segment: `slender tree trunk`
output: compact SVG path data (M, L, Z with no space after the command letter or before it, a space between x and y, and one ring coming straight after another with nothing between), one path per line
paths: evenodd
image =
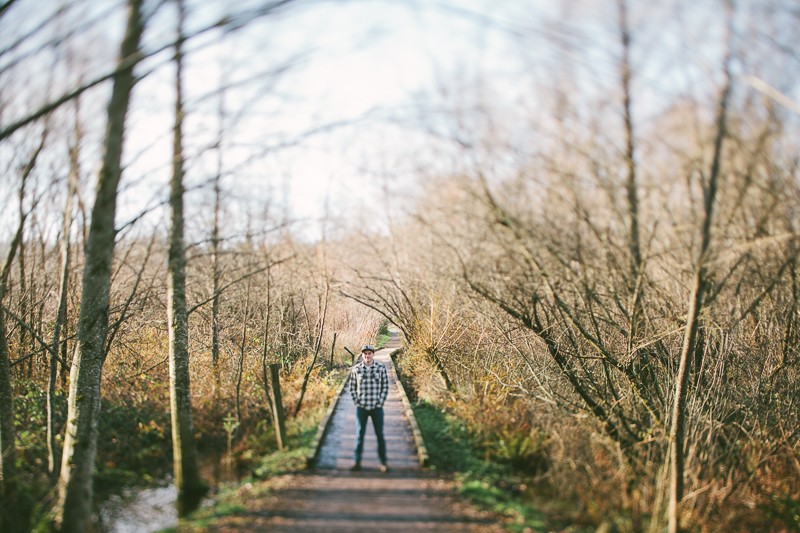
M266 398L270 408L270 413L274 412L274 407L270 390L269 368L268 359L270 348L270 337L269 333L271 314L271 272L269 255L267 258L267 270L266 293L265 311L263 332L262 339L262 352L261 356L262 378L264 385L264 390ZM266 417L270 418L269 413Z
M60 350L61 356L59 373L62 389L67 389L68 385L68 380L69 368L66 362L69 360L69 348L67 338L69 335L67 330L64 330L63 339L61 343Z
M105 139L103 161L99 174L86 251L75 355L71 369L68 414L54 522L57 528L64 532L82 533L89 530L92 512L93 489L92 485L97 443L102 367L107 332L111 269L115 240L114 226L118 185L121 173L121 161L125 124L131 94L135 81L131 58L138 55L143 26L141 10L143 0L129 0L127 26L117 64L127 62L130 66L119 71L115 76L108 108L108 124Z
M438 372L447 391L452 393L455 392L455 386L450 378L445 366L438 354L436 346L430 346L425 349L426 356L428 356L428 360L433 363Z
M247 332L248 316L250 311L249 308L250 293L251 289L250 279L248 278L246 285L246 294L244 312L242 323L242 335L239 356L237 366L235 394L235 405L237 422L241 423L241 411L240 400L241 384L243 376L243 370L246 348Z
M628 352L632 355L642 320L642 304L640 279L643 266L640 240L638 196L637 191L637 169L635 155L635 140L633 123L631 82L632 74L630 64L631 37L628 21L626 0L618 0L620 34L622 49L622 59L620 72L623 95L623 110L625 145L625 154L626 176L625 187L628 206L628 214L629 237L628 241L629 251L629 287L628 285L630 315L628 345Z
M0 527L4 531L16 533L24 530L22 517L17 504L18 500L15 462L16 458L13 398L10 376L10 364L6 338L5 317L2 304L7 290L7 282L14 259L22 239L26 213L22 213L18 228L10 246L3 270L0 276L0 512Z
M684 453L686 437L686 407L691 363L689 359L694 352L707 282L707 266L710 250L714 203L718 186L723 144L726 132L727 107L731 91L730 56L725 60L725 83L720 100L717 116L714 152L708 183L704 188L704 217L702 225L701 246L698 255L687 314L686 326L675 389L670 434L670 494L668 512L668 533L680 532L681 503L684 487Z
M219 233L221 202L221 181L223 165L223 159L222 140L224 124L224 91L221 91L220 96L219 110L220 122L218 134L217 159L217 171L214 177L214 206L213 225L211 241L212 249L212 337L211 346L212 370L214 377L214 394L216 398L221 393L219 362L219 346L220 282L219 249L220 238Z
M320 315L318 322L317 335L315 345L314 355L311 362L307 368L301 388L301 392L294 411L295 416L298 416L311 374L313 371L320 352L323 335L326 322L329 299L330 284L326 269L326 283L324 296L319 309Z
M70 148L70 159L71 167L68 180L68 191L63 216L61 247L61 270L58 308L53 331L49 367L47 402L47 425L48 469L51 475L57 474L56 460L57 454L55 412L55 398L58 364L58 356L61 344L61 330L66 319L70 257L70 235L72 223L72 202L76 191L79 174L78 146L80 135L77 131L76 145ZM76 130L79 130L76 117Z
M20 240L18 254L19 280L19 315L23 320L27 320L28 308L28 289L27 285L25 243L24 226L23 229L23 234ZM24 216L25 180L19 191L19 216L21 220L25 218ZM26 328L19 328L19 349L23 351L27 341L27 336L28 332ZM27 369L27 377L31 378L32 368L31 364L33 358L32 356L26 363Z
M37 277L36 272L38 268L40 274L44 274L43 263L39 261L40 257L43 259L46 253L46 244L40 231L39 236L39 250L40 254L37 254L37 248L31 238L31 257L29 269L29 286L28 290L29 298L29 310L28 323L31 328L31 341L35 338L42 338L43 298L38 304L36 299L37 289ZM28 358L28 372L27 374L30 379L33 375L33 365L35 357ZM37 228L36 213L32 211L32 228ZM25 349L32 349L32 347Z
M173 155L173 170L170 193L171 222L169 239L168 280L168 303L170 394L174 472L175 483L178 491L177 507L179 516L184 516L196 508L206 490L200 476L194 439L191 412L188 339L188 316L185 291L185 265L183 197L184 191L183 180L184 168L182 140L183 110L183 89L182 85L183 65L182 45L184 39L183 30L185 12L183 0L178 0L178 36L175 49L176 79L175 83L176 95Z
M219 320L220 311L219 280L220 277L218 264L219 258L219 254L217 246L217 241L215 238L213 248L213 280L212 289L213 293L212 306L212 342L211 346L212 364L212 369L214 380L214 394L217 398L221 392L221 383L219 363L219 355L220 351L219 342Z
M0 409L0 530L14 532L21 531L19 523L19 517L16 512L17 504L17 495L15 462L16 458L15 447L15 439L13 397L11 386L8 348L6 340L5 313L0 305L0 401L3 405ZM3 302L4 286L0 291L0 304Z

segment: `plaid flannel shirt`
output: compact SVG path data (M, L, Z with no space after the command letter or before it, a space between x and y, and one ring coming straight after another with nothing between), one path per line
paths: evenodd
M358 407L370 410L383 406L386 400L388 393L388 375L386 367L382 363L375 362L370 366L366 366L362 361L352 368L350 378L350 393L354 403Z

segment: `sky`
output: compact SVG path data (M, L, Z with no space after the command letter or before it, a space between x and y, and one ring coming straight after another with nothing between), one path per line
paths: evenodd
M444 90L452 91L454 77L473 79L486 75L487 68L509 68L498 42L469 16L459 16L430 2L338 1L313 3L281 12L280 16L255 23L218 44L209 45L201 38L191 45L187 73L189 152L206 153L190 163L196 182L207 178L218 165L217 153L203 149L212 144L219 126L219 97L207 98L208 89L216 90L220 79L239 80L291 63L285 72L232 90L224 97L228 116L224 167L233 167L264 145L288 145L239 168L226 180L234 198L244 189L247 199L271 203L273 210L288 206L290 218L306 220L314 227L309 234L320 235L319 218L347 219L350 214L373 210L379 213L404 186L413 187L409 175L414 170L410 158L421 156L437 143L424 130L418 107ZM162 142L150 147L154 130L168 140L172 100L171 73L166 69L138 90L152 95L145 107L132 115L130 153L136 153L141 175L154 173L169 158L170 142ZM165 194L152 184L155 179L129 183L132 196L152 197L152 203ZM462 4L481 13L490 3L476 0ZM137 206L131 206L130 214L120 216L135 216ZM218 36L209 36L208 42L219 43ZM240 113L240 102L249 102Z
M497 81L520 65L509 58L502 32L487 31L481 18L499 11L490 0L407 0L301 0L275 14L256 20L231 33L207 32L187 44L186 101L187 207L197 215L199 233L210 209L209 180L222 164L227 216L243 218L270 209L272 217L305 220L304 233L318 238L321 218L347 220L369 211L377 215L404 189L412 188L420 165L433 165L448 143L425 131L441 121L438 103L466 101L477 79L495 74ZM60 95L66 89L110 70L126 23L123 0L88 1L20 0L0 22L0 51L19 38L22 44L0 57L4 123ZM171 156L174 91L170 49L140 63L136 72L143 77L135 89L127 122L123 178L120 191L117 226L136 219L143 228L163 225ZM91 202L91 185L97 172L110 83L104 83L79 99L86 138L82 153L86 203ZM189 34L226 14L265 4L262 0L242 0L234 3L187 0ZM173 39L175 28L174 8L168 3L159 7L144 35L145 50L154 50ZM33 127L0 148L4 165L15 166L37 138ZM53 158L41 167L43 173L65 168L63 155L67 150L51 144ZM66 129L70 127L72 106L64 106L52 120ZM13 181L3 180L6 204L13 205ZM51 179L41 179L39 191L28 191L30 197L46 195ZM226 82L232 84L221 105L217 87ZM223 160L213 148L222 127ZM4 224L11 227L16 210L4 209ZM42 45L54 35L68 35L56 46ZM53 213L59 213L57 194L52 193ZM54 171L61 183L67 178L64 170ZM146 1L148 13L160 2ZM8 67L17 57L22 58L17 67ZM152 210L152 215L140 218L142 210ZM45 31L29 37L40 25ZM226 116L220 122L220 105Z
M460 151L453 137L463 144L478 143L487 132L528 152L545 141L547 121L553 121L555 98L559 91L575 93L574 110L580 120L581 98L592 104L606 100L612 114L617 106L619 46L614 1L586 0L298 0L289 8L247 24L235 32L212 31L191 39L187 46L186 101L187 207L198 239L206 231L211 207L209 181L222 165L226 215L237 230L252 216L306 220L303 232L311 238L320 237L322 219L329 219L328 226L379 224L382 211L420 190L419 181L432 174L458 171ZM37 51L35 39L0 57L0 95L4 104L1 121L35 107L86 77L107 71L114 59L124 25L123 0L19 0L0 22L0 50L38 25L61 6L66 6L67 18L49 22L47 35L75 28L67 43ZM664 0L655 3L631 1L631 23L634 28L635 119L642 131L658 124L659 114L679 96L708 99L720 54L718 13L686 0ZM136 88L129 118L118 226L137 218L143 209L154 208L149 227L163 225L170 165L174 96L169 49L143 62L136 70L143 78ZM87 176L96 173L110 83L106 83L80 99L87 137L83 166ZM264 4L264 0L187 0L190 33L225 14ZM145 49L157 48L173 39L175 22L173 5L165 2L151 21L145 36ZM15 154L28 151L36 136L0 146L0 163L9 168L18 164ZM2 185L7 205L13 205L9 180ZM55 159L42 167L46 173L65 166ZM9 59L25 57L18 67L6 69ZM225 83L232 85L220 100L218 88ZM54 119L69 124L67 109ZM3 209L6 222L14 218L14 209ZM775 84L786 78L777 66ZM223 154L212 147L221 139ZM160 3L147 0L148 11Z

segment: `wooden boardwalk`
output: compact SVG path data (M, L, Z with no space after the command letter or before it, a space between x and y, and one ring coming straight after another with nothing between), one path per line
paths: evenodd
M355 433L354 406L346 387L329 420L329 425L320 445L315 468L273 480L270 492L250 500L247 505L249 511L235 513L222 519L211 529L218 531L335 532L502 532L495 516L479 511L453 497L453 483L422 468L410 423L408 419L389 354L400 343L395 339L387 347L376 352L376 360L386 364L389 370L390 390L385 407L385 427L389 472L380 474L373 426L368 427L362 462L363 470L354 473L349 470L354 461Z
M389 379L389 392L384 408L384 432L387 448L388 464L392 470L419 470L421 466L409 421L406 417L395 370L389 355L400 342L396 341L375 353L375 361L382 363L387 367ZM355 408L349 392L349 383L344 389L338 404L329 422L329 426L320 445L315 467L322 469L346 469L353 465L356 438L355 423ZM377 470L380 464L377 452L377 442L371 420L369 419L362 458L362 464L365 470Z

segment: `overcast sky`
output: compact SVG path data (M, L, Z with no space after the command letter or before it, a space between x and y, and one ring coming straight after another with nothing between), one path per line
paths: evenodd
M259 165L242 170L236 178L259 188L274 187L276 197L283 195L295 217L314 218L326 215L339 219L368 206L379 207L388 201L387 185L394 191L412 186L413 167L425 161L425 151L439 149L424 129L426 118L419 108L430 107L442 97L441 92L473 92L476 80L493 75L519 73L519 58L510 58L506 34L488 31L480 17L497 11L485 0L452 2L478 15L459 13L433 2L358 1L352 2L318 2L288 10L275 20L257 24L229 40L224 47L208 49L209 58L230 48L251 48L246 64L235 65L204 58L205 50L196 57L188 81L198 87L197 78L246 77L259 68L268 68L294 57L300 58L269 90L273 95L260 100L236 126L238 139L249 136L255 141L288 142L312 132L300 145L274 152ZM446 98L457 100L467 95L451 94Z
M506 34L487 30L484 18L496 15L502 21L506 9L489 0L407 1L384 0L298 1L280 13L252 21L234 33L210 32L189 41L185 81L187 97L186 135L188 208L199 212L199 226L209 208L208 179L216 173L219 152L212 149L221 126L224 133L223 165L227 207L232 218L259 210L258 203L294 218L316 219L326 214L339 219L387 204L389 192L405 188L419 165L434 165L440 145L423 130L439 122L439 101L457 102L471 98L478 80L494 75L497 83L519 70L517 59L510 59ZM125 12L123 0L88 1L19 0L1 20L0 34L3 122L8 123L112 67L124 28ZM169 49L137 66L137 72L145 77L136 87L129 116L118 225L137 217L141 210L165 202L171 154L174 92ZM111 88L108 82L84 94L80 101L85 137L82 152L85 181L83 200L90 203L104 127L104 109ZM225 14L240 13L264 4L263 0L219 1L187 0L190 33ZM174 7L169 3L145 2L150 18L144 40L145 51L156 49L174 39ZM52 137L47 161L39 161L42 178L28 196L47 195L54 170L60 183L65 179L64 151ZM21 133L0 148L5 168L15 167L35 143L41 124ZM64 106L51 120L69 130L71 106ZM13 205L15 180L2 180L7 205ZM233 84L220 103L218 88L224 83ZM13 225L14 209L4 209L6 224ZM164 210L156 210L150 223L158 225ZM51 188L54 203L58 204L57 187ZM226 116L220 124L219 111L221 104Z
M545 139L547 122L556 115L557 94L572 94L572 112L594 112L597 102L619 108L619 41L615 0L555 0L298 0L289 8L247 24L234 33L210 32L189 41L185 81L187 97L186 136L188 207L196 232L203 234L210 206L208 182L220 163L215 144L222 128L224 186L227 213L231 221L268 210L273 217L355 219L362 213L396 203L427 175L459 170L452 136L465 145L490 132L502 141L528 150ZM43 38L68 35L58 46L39 48L34 38L0 57L4 123L27 112L83 80L110 70L124 25L123 0L19 0L2 20L1 48L44 23ZM659 2L629 2L632 32L636 127L642 132L656 124L660 113L679 98L709 98L720 62L722 17L715 11L687 0L663 0ZM123 180L118 223L135 218L144 206L154 206L165 201L170 165L174 96L169 49L136 67L145 77L135 89L125 153L128 168ZM80 99L87 137L83 153L85 174L96 173L110 83L105 83ZM187 0L190 33L225 14L236 13L264 4L263 0ZM149 21L144 47L150 51L173 40L175 28L174 6L166 1ZM0 147L0 161L10 169L35 139L34 128ZM787 70L777 63L757 74L790 95L797 88ZM742 31L763 21L741 9ZM12 179L3 184L7 205L13 205ZM764 25L764 31L780 32L792 29L773 22ZM220 101L218 88L225 83L233 84ZM165 212L156 210L150 224L159 224ZM42 173L65 167L54 161ZM762 14L769 14L771 2L764 0ZM62 6L64 16L48 18ZM5 209L6 224L16 211ZM68 121L66 111L53 120ZM149 12L160 2L147 1ZM42 188L53 180L41 179Z

